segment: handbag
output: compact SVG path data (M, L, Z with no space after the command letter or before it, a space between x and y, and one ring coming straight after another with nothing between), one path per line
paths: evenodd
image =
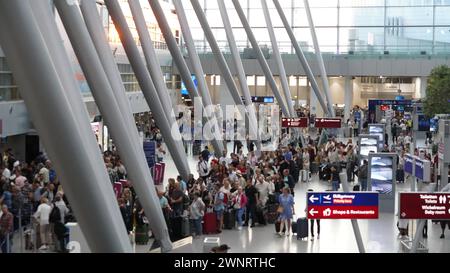
M282 214L284 212L284 208L280 205L279 207L278 205L277 212L277 213Z

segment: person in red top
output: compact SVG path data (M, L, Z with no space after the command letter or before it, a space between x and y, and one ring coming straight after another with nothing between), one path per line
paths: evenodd
M11 253L12 237L11 235L13 230L13 222L14 216L9 211L7 205L2 205L2 214L0 218L0 242L2 253Z
M237 167L238 170L243 174L245 174L247 171L247 169L244 161L241 161Z

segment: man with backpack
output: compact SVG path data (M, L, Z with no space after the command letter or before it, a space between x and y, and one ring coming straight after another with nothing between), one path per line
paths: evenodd
M368 161L366 160L364 160L362 165L358 168L357 176L361 186L361 191L367 191L367 187L368 171Z
M69 212L69 209L67 207L60 194L58 193L55 198L55 202L53 206L52 212L50 214L49 222L54 225L54 232L59 243L60 251L62 252L66 252L66 246L67 242L66 239L67 229L65 226L65 220L66 216Z
M199 177L203 179L203 181L205 181L209 174L208 165L207 160L206 162L202 156L199 156L199 161L197 166L197 170L199 174Z

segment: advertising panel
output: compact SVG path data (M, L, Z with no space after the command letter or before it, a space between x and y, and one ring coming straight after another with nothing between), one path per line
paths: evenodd
M360 135L359 144L359 154L366 157L368 156L370 152L377 153L378 151L378 141L377 137L366 135Z
M371 187L372 191L376 191L382 194L392 194L393 190L394 168L393 159L394 158L390 157L372 156L374 157L369 157L370 175Z

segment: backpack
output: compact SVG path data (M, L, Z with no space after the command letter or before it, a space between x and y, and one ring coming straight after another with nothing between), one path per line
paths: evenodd
M51 211L49 218L49 222L52 223L57 223L61 221L61 216L59 208L55 205Z

